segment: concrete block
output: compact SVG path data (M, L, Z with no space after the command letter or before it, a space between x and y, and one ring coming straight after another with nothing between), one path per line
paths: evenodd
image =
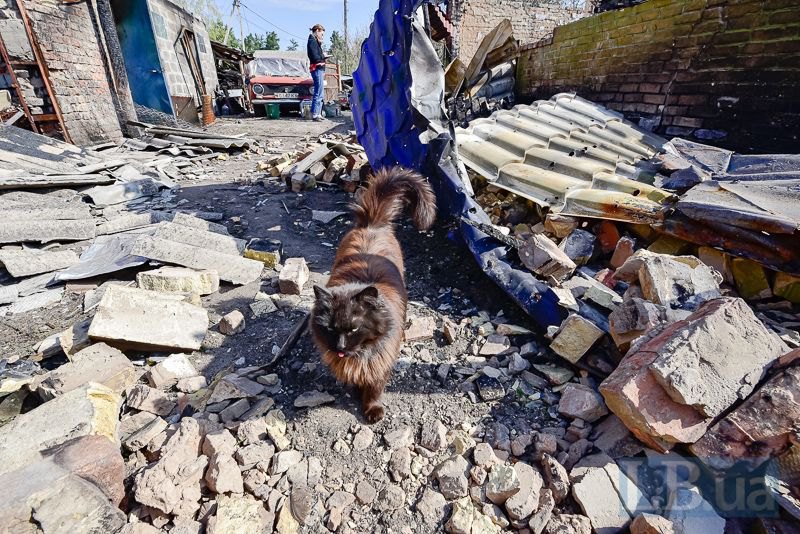
M224 254L239 256L244 252L246 244L244 240L234 238L230 236L204 230L182 224L172 223L161 223L156 230L155 237L162 239L199 247Z
M523 264L534 273L544 278L551 277L558 281L564 280L574 272L576 265L553 241L541 234L532 236L519 250L519 257Z
M91 382L99 383L109 388L119 395L136 382L137 374L133 365L123 353L103 343L97 343L74 354L69 362L49 372L37 388L37 392L43 400L48 401Z
M179 380L188 378L197 377L199 373L185 354L172 354L151 368L148 374L148 381L152 387L160 389L171 387L176 384Z
M281 293L286 294L292 294L299 295L302 291L303 287L309 278L309 270L304 258L300 257L296 258L291 258L287 259L279 276L279 288Z
M142 349L160 349L199 350L205 336L208 323L207 312L203 309L188 303L178 300L179 296L120 286L110 286L106 291L98 307L89 330L89 338L105 341L109 344Z
M605 333L593 323L582 317L575 314L570 314L562 323L560 330L549 347L560 356L572 363L578 362L603 335Z
M182 267L165 266L155 270L137 273L137 285L142 289L167 293L175 293L207 295L219 291L219 274L213 270L205 270L201 271Z

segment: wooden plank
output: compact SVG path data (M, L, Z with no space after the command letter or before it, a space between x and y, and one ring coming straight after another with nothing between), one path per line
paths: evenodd
M113 183L116 181L113 177L99 174L71 175L29 175L5 177L0 177L0 190L9 189L45 188L56 187L68 187L90 185L101 185Z
M58 122L58 116L55 114L33 114L32 117L33 120L38 123L41 122Z

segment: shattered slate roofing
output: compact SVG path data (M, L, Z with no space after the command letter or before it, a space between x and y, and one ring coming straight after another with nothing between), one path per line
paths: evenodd
M456 138L461 158L467 166L496 186L512 192L553 211L575 216L594 217L640 223L658 222L664 218L664 204L673 198L672 193L651 186L657 166L648 160L661 151L666 140L638 128L614 112L572 94L557 94L550 100L517 106L511 110L495 112L491 117L472 121L466 129L456 129Z

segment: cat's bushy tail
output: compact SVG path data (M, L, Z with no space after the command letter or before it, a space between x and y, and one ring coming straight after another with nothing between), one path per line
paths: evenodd
M415 227L420 230L427 230L433 225L436 215L436 202L434 193L426 178L414 171L400 167L392 167L377 171L369 178L369 187L353 205L356 227L383 226L392 224L401 214L407 205Z

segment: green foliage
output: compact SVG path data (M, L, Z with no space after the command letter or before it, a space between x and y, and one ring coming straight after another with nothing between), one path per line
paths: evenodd
M264 34L248 34L244 40L244 52L251 53L257 50L279 50L280 46L279 39L276 33L274 31Z
M349 75L357 68L361 53L361 44L368 35L368 27L362 27L355 30L349 37L349 41L345 47L344 37L336 30L332 31L330 38L330 53L335 61L341 66L342 74Z
M289 46L287 47L287 51L296 51L298 50L299 44L295 39L291 39L290 42Z
M233 30L220 19L217 19L209 24L207 28L211 40L221 43L234 48L241 49L241 43L239 39L235 37ZM224 38L227 34L227 40Z

